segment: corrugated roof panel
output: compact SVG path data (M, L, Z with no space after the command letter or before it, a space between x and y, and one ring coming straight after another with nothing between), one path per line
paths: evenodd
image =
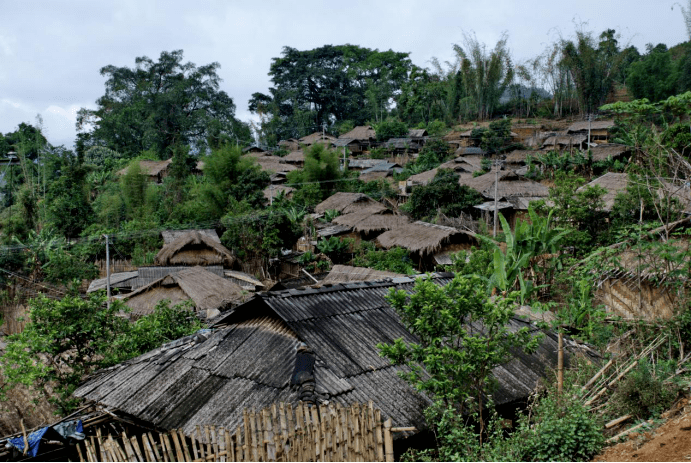
M184 400L177 401L175 406L171 407L165 416L158 420L157 424L165 429L171 429L180 428L203 407L212 398L228 379L211 375L206 377L197 385L189 390L187 395Z
M195 393L196 387L211 375L207 371L195 368L191 368L185 374L178 378L174 383L170 384L160 396L138 415L140 418L153 423L159 425L165 416L180 404L186 401L189 395Z

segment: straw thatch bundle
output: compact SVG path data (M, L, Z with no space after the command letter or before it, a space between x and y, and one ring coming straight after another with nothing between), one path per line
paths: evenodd
M393 174L393 171L373 171L360 174L358 178L361 181L366 183L367 182L379 180L384 179L391 178Z
M236 259L231 252L219 242L197 231L190 231L168 244L164 245L155 258L156 265L164 266L185 265L224 265L231 268Z
M548 148L556 146L564 147L568 146L577 147L581 145L587 141L587 135L556 135L548 138L542 143L542 148Z
M305 156L304 151L298 150L290 153L282 158L285 163L303 165L305 161Z
M338 192L328 198L316 206L315 207L315 212L322 214L327 210L336 210L345 214L371 207L377 207L381 210L387 209L385 207L373 199L366 195L361 193L352 193Z
M376 133L374 129L370 126L358 126L350 131L344 134L339 136L340 139L368 140L376 138Z
M337 139L332 135L327 133L319 132L315 132L299 139L300 143L304 145L311 145L315 143L322 142L331 142Z
M627 146L619 144L603 144L591 148L593 162L605 161L609 158L615 159L622 156L630 150Z
M176 273L168 275L127 295L123 300L131 309L134 316L141 316L153 313L156 306L161 300L169 300L173 305L189 300L193 302L198 313L204 311L208 314L215 310L222 310L234 304L240 304L243 300L242 288L238 285L214 274L198 266L184 269Z
M532 156L534 159L541 151L531 150L515 150L510 153L506 157L505 161L510 164L525 164L528 156Z
M409 223L409 219L405 216L394 214L388 210L382 211L377 208L367 208L362 210L337 217L333 221L333 223L350 226L357 232L366 234L369 233L390 230L404 225Z
M186 229L182 230L165 230L161 231L161 235L165 244L171 243L180 237L192 231L196 231L210 238L219 243L220 243L220 239L215 229Z
M546 186L528 179L522 178L511 170L503 170L498 173L497 192L498 199L520 196L541 197L545 197L549 195L549 190ZM494 199L496 177L495 170L478 177L467 179L460 178L461 185L465 185L477 191L487 198Z
M375 270L370 268L356 267L344 265L335 265L326 277L321 281L321 285L367 281L375 281L390 278L403 277L407 275L384 271Z
M567 133L587 132L590 127L590 130L604 130L612 128L616 123L612 120L606 120L604 121L595 121L589 122L587 121L577 122L573 124L567 129Z
M282 172L288 172L300 169L293 165L282 162L282 158L275 156L264 156L256 159L258 166L264 171L275 173Z
M419 254L421 257L438 252L444 244L449 244L456 238L463 240L476 240L475 235L469 232L464 232L451 227L442 226L419 221L416 221L388 231L378 237L377 241L380 246L387 249L397 246L405 248L412 253Z

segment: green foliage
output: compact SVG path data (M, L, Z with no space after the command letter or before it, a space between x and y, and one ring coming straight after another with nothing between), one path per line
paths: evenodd
M489 154L502 152L504 147L510 144L511 140L511 128L512 120L509 118L504 118L489 123L489 129L482 132L480 144L481 148ZM473 135L471 131L471 139Z
M374 126L378 141L385 141L391 138L401 138L407 135L409 130L407 124L398 119L392 118L387 118L387 119Z
M319 251L324 254L336 264L343 264L350 260L351 253L350 251L353 245L354 241L352 238L345 238L345 239L334 236L325 238L317 242L316 246Z
M327 148L322 144L318 143L313 145L305 151L305 163L303 169L290 172L288 176L289 183L300 183L323 182L317 184L321 194L320 201L337 188L337 181L345 175L340 169L340 160L337 152ZM300 191L304 187L312 185L297 185Z
M483 200L480 194L465 185L461 186L458 181L458 174L449 169L440 169L429 184L417 187L413 190L407 207L411 214L416 220L429 219L435 216L438 211L448 216L456 217L474 205L480 204Z
M438 137L444 134L447 130L447 125L441 120L436 119L428 123L426 128L429 136L432 137Z
M135 68L108 65L99 70L106 77L105 94L97 100L95 110L83 108L78 112L78 129L83 130L82 138L88 139L89 144L102 146L115 151L130 159L147 149L152 149L159 159L165 159L169 148L177 144L198 146L205 150L209 137L220 140L222 134L226 134L232 138L239 137L244 140L250 138L249 126L234 119L235 106L232 100L225 92L220 90L219 63L213 63L197 67L192 63L183 63L183 51L162 52L157 62L147 57L136 57ZM87 133L86 128L94 126L93 131Z
M324 211L323 217L323 221L327 223L331 222L337 217L341 214L340 211L332 209L328 209Z
M371 268L378 270L410 275L415 273L408 251L403 248L396 247L389 250L375 250L374 245L368 242L362 241L360 244L360 248L356 250L357 254L353 261L354 266Z
M675 151L687 159L691 157L691 130L688 124L682 123L678 123L671 125L665 129L661 136L661 140L664 145Z
M675 374L676 366L676 361L672 359L659 361L654 365L646 358L642 358L634 369L619 383L610 400L612 407L612 412L620 416L626 414L632 415L638 419L647 419L657 417L662 412L668 409L676 399L682 386L670 380Z
M15 384L24 384L46 392L45 385L54 384L55 400L65 414L76 404L71 394L84 377L98 367L106 367L142 353L165 342L197 330L200 325L193 313L187 307L171 309L162 303L154 314L143 318L133 325L119 314L128 310L120 301L113 301L109 309L105 303L105 295L93 294L87 298L69 295L60 300L52 300L42 295L30 302L29 322L22 333L9 336L6 351L0 359L0 366L6 380L2 393L7 393Z
M515 461L590 461L602 448L604 444L604 437L601 430L602 426L593 414L586 409L577 393L577 384L573 388L565 388L562 395L558 396L553 392L535 400L530 406L529 413L520 418L518 428L510 439L520 450L520 455Z
M477 411L480 422L480 436L484 432L482 414L486 397L497 383L492 377L492 369L510 360L512 349L521 349L529 353L536 349L540 341L539 337L533 337L525 327L514 332L506 328L513 314L513 298L498 297L489 301L479 278L475 277L468 278L458 275L445 286L439 286L430 278L418 278L410 296L405 291L392 289L386 299L396 309L406 327L419 339L420 343L406 343L400 338L389 344L379 344L380 353L395 364L407 364L411 371L400 374L418 390L425 392L444 410L452 408L458 416L468 411ZM470 323L481 323L484 328L482 332L470 329Z
M637 99L647 98L651 101L658 101L663 100L675 94L677 89L677 83L679 78L677 66L673 63L671 54L663 43L657 46L649 49L648 53L639 61L631 64L628 70L628 76L626 82L628 88Z

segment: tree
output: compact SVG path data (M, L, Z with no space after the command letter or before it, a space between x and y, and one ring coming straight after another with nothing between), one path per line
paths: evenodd
M263 116L260 130L265 140L274 140L291 137L300 137L312 132L317 127L328 126L349 119L360 125L370 119L385 120L391 98L398 92L411 66L409 53L375 50L347 44L337 46L327 45L311 50L302 51L284 46L281 57L273 58L269 73L273 85L268 94L254 93L249 104L250 111Z
M61 300L54 300L42 295L30 302L29 322L22 333L9 336L6 351L0 359L0 366L7 381L2 392L18 384L35 387L48 394L45 388L51 382L56 385L57 403L66 414L76 404L71 394L84 377L98 367L107 367L143 353L169 341L191 333L199 329L201 325L189 308L184 305L171 308L167 303L159 304L154 314L143 317L133 324L120 315L129 309L119 301L113 301L109 308L105 303L105 294L93 294L84 299L76 295L68 295Z
M463 78L465 93L471 100L477 119L483 120L491 117L498 105L500 98L512 80L514 71L507 45L508 35L504 32L493 50L488 53L484 44L480 43L475 35L464 33L464 42L463 47L458 46L454 47L460 61L460 71Z
M206 147L210 129L214 127L217 132L227 133L233 139L240 129L244 138L250 130L242 127L234 117L235 106L231 98L220 89L219 64L213 63L198 67L192 63L183 63L183 50L170 52L162 52L157 62L145 56L136 58L134 68L107 65L99 71L106 79L106 93L96 101L97 110L83 108L78 112L77 127L78 132L90 132L88 144L104 146L131 158L148 149L152 149L161 160L170 157L169 148L177 144L191 145L202 152Z
M387 299L398 313L406 327L419 339L419 343L405 343L401 337L390 344L379 344L380 352L394 364L407 364L411 370L403 375L416 389L428 393L441 410L459 415L475 410L480 421L480 437L483 432L484 422L482 416L487 396L496 384L492 377L492 369L512 359L512 348L531 352L538 347L539 338L531 336L526 327L513 332L507 326L513 314L513 302L511 298L498 297L490 302L478 277L467 278L458 275L446 286L439 286L430 278L418 278L410 295L402 290L391 290Z
M303 170L290 172L288 176L289 183L315 183L317 182L323 198L330 192L337 188L337 181L342 178L344 174L340 169L340 160L337 152L329 149L320 143L316 143L305 151L305 161Z
M628 71L628 76L626 82L628 87L637 99L647 98L651 101L655 102L663 100L675 94L677 88L678 76L676 67L673 62L671 55L664 44L660 44L655 47L649 47L648 53L640 60L631 64Z
M397 119L389 118L376 125L375 129L377 136L377 140L381 141L385 141L391 138L398 138L405 137L408 133L408 126L403 122Z
M603 104L612 87L620 66L620 55L614 30L609 29L599 36L600 41L598 43L590 32L577 31L574 40L562 40L562 63L569 71L573 79L578 97L580 114L590 114Z
M56 177L50 183L46 193L47 209L54 227L68 238L76 238L88 226L93 217L93 212L89 203L89 192L86 182L87 170L70 151L64 151L59 159L59 164L54 166L59 168L53 172Z
M451 217L458 217L462 212L475 205L480 204L483 200L479 193L464 185L458 183L459 175L449 169L439 169L433 180L428 185L416 187L412 193L407 207L415 220L429 219L435 216L438 212Z

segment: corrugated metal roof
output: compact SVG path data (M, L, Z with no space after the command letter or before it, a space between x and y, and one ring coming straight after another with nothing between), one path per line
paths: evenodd
M241 422L243 408L261 409L277 401L298 402L297 394L289 385L297 348L302 341L312 348L317 358L315 366L316 387L321 399L335 401L344 405L371 400L397 426L424 427L423 411L431 402L397 375L407 367L393 366L378 354L377 344L401 338L413 343L417 340L404 326L385 298L391 288L412 291L415 278L404 277L386 281L340 284L324 288L270 292L259 295L216 323L214 332L204 342L195 342L193 336L174 342L103 372L82 385L74 394L115 408L165 429L181 428L190 435L199 424L212 424L232 429ZM514 360L494 370L500 388L494 395L495 402L500 404L527 397L550 366L556 365L557 345L554 336L546 336L536 355L526 355L518 351ZM533 333L540 330L534 325L516 318L511 320L509 328L513 331L528 326ZM446 273L430 276L439 285L447 284L454 275Z

